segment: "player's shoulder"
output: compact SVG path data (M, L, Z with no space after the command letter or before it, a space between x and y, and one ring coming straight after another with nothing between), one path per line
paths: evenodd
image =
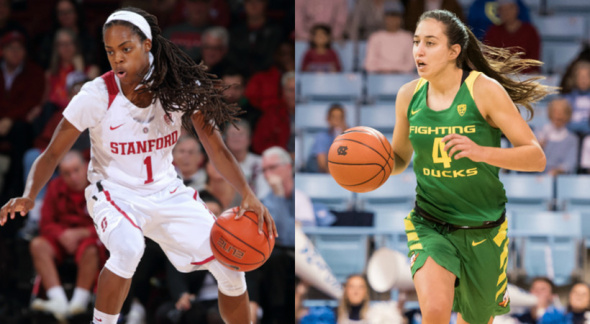
M405 99L409 101L413 96L419 84L420 83L424 82L422 78L418 78L408 82L401 86L399 90L397 96L401 98L401 99Z
M474 95L481 95L485 96L492 95L496 95L505 92L504 87L496 80L490 77L483 73L480 73L475 80L473 84L473 89Z
M108 92L106 82L102 76L99 76L94 79L85 83L82 87L78 95L88 97L94 100L100 100L106 102L108 101Z

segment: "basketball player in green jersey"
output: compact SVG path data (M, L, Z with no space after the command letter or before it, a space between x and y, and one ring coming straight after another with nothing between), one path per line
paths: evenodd
M395 159L394 175L406 169L415 150L414 169L417 176L416 206L404 221L410 250L412 272L422 313L423 323L449 323L452 309L459 313L458 323L484 324L492 322L494 316L509 312L509 298L506 293L507 282L506 269L508 248L507 225L504 214L506 198L503 186L498 177L499 168L521 171L542 171L545 167L545 156L533 133L516 108L515 103L523 106L532 113L531 103L542 98L553 90L536 82L535 78L522 82L509 79L508 73L516 73L530 66L539 66L541 62L521 59L507 50L483 46L454 14L442 9L423 13L415 30L413 52L420 78L406 84L399 90L396 103L396 122L392 143ZM500 148L501 132L512 142L513 148Z

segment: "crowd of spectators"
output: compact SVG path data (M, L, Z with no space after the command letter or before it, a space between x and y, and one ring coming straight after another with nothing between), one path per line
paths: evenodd
M22 1L0 0L0 165L0 204L22 194L26 178L34 160L47 146L62 117L62 112L84 83L111 70L102 43L102 25L112 11L125 6L139 7L157 16L164 36L184 50L191 58L208 66L208 72L223 80L225 100L240 106L244 112L236 123L225 128L224 139L259 198L277 206L272 215L280 226L293 226L294 203L286 181L267 176L277 170L265 166L262 154L292 157L294 153L294 2L287 0L161 0L143 1L121 0L34 0ZM97 274L108 253L97 239L95 228L100 229L87 215L83 190L86 183L86 164L90 159L90 140L87 134L79 139L50 182L37 198L36 207L26 218L19 217L0 230L0 322L31 320L44 323L66 318L87 323ZM157 244L148 241L122 313L124 323L219 323L216 283L205 271L183 276L169 265ZM272 287L288 291L293 288L293 232L282 232L273 257L260 271L263 275L248 275L254 283L252 293L253 323L284 323L286 318L293 318L293 294L289 293L280 298L263 283L270 273L275 273ZM196 189L215 215L240 203L241 198L212 165L194 134L183 133L173 151L175 168L185 184ZM71 187L67 180L73 178L72 163L82 164L82 183ZM290 160L281 159L278 168L284 177L292 177L286 167Z

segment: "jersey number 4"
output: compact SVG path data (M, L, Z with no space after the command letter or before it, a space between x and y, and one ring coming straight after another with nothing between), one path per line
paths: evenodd
M448 155L446 151L444 150L445 144L446 143L442 142L442 137L436 137L434 139L432 155L434 164L435 163L443 163L444 168L450 168L450 164L452 160Z
M147 156L144 160L144 164L146 165L147 174L147 178L144 183L145 185L154 181L153 176L152 165L151 156Z

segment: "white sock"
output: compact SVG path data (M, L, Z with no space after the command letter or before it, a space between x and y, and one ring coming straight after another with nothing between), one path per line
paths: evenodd
M72 298L70 302L70 304L74 304L81 305L85 307L86 307L90 298L90 291L86 289L77 287L74 290Z
M65 291L62 286L57 285L47 290L47 297L50 299L54 299L58 300L63 301L67 304L67 297Z
M119 314L113 315L107 314L100 311L95 308L94 311L93 324L116 324L119 316Z

